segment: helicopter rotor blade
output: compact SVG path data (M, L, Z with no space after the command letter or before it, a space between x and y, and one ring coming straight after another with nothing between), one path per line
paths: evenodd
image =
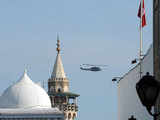
M98 65L96 66L106 67L109 65Z
M83 64L81 65L90 66L94 66L96 65L88 64Z
M107 67L109 65L100 65L88 64L83 64L81 65L90 66L94 66L97 67L95 66L99 67L97 66L102 67Z

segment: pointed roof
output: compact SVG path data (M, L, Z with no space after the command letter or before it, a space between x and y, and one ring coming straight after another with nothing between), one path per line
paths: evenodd
M59 36L57 36L57 50L56 48L57 52L57 55L53 70L52 75L51 77L54 78L66 78L66 77L63 66L60 53L60 43Z
M52 78L66 78L66 77L63 66L60 54L57 54L56 60L54 66L52 74Z

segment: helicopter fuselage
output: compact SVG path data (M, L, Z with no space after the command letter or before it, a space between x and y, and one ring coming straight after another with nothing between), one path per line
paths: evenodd
M81 70L94 71L94 72L101 71L101 68L99 67L92 67L86 68L80 67Z

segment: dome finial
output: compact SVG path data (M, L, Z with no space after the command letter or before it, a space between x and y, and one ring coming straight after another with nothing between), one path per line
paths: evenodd
M25 74L27 74L27 68L25 66L24 73Z
M56 43L57 47L56 49L59 55L60 52L60 44L59 35L57 33L57 45Z

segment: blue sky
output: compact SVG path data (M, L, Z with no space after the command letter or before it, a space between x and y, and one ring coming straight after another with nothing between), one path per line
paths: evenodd
M117 93L116 84L112 83L111 79L116 76L123 76L127 71L133 67L130 63L132 59L138 57L139 43L139 34L138 27L139 21L137 14L139 4L139 0L59 0L5 0L0 2L0 67L0 94L10 85L19 79L24 70L25 66L27 66L29 76L30 76L33 81L37 82L45 80L46 82L50 76L56 55L56 35L58 32L60 36L62 52L61 52L65 71L70 81L70 90L81 95L79 98L79 111L78 120L83 120L87 119L96 120L98 119L103 120L108 119L117 120ZM152 42L152 1L148 0L145 0L147 25L143 30L144 36L144 51L146 51ZM84 63L97 64L105 64L109 66L102 72L90 72L80 71L79 66Z

